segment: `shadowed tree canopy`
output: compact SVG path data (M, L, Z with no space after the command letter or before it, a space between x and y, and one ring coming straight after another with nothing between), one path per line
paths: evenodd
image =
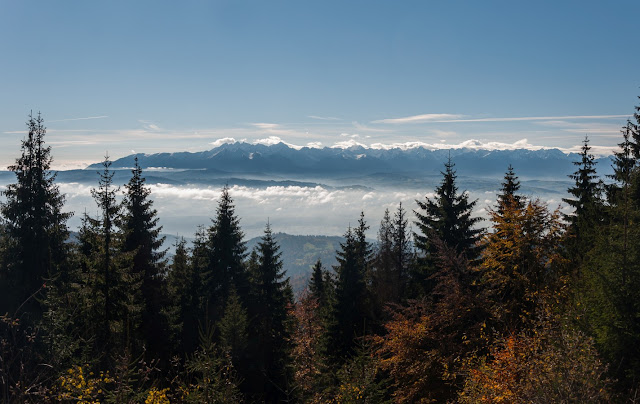
M56 175L51 170L52 158L50 154L51 148L43 143L46 130L42 117L39 113L36 118L30 115L27 122L28 134L21 144L21 155L9 169L16 175L16 183L8 185L3 194L5 201L0 204L0 212L3 218L5 237L4 256L0 281L1 285L0 313L13 312L24 303L22 309L30 312L37 319L43 313L39 301L44 295L44 282L57 275L68 251L65 241L68 237L67 221L73 214L61 212L65 199L54 182Z
M136 157L131 179L125 186L126 190L123 202L124 211L123 220L124 242L122 247L124 252L133 253L133 261L131 271L135 276L141 279L142 317L139 327L142 337L151 353L155 354L165 351L164 347L168 344L168 319L164 313L164 309L168 304L165 299L166 293L166 287L165 274L166 264L163 259L166 251L160 250L165 238L160 236L161 227L158 223L157 211L152 207L153 202L150 198L151 190L145 186L145 179Z
M224 186L216 212L216 216L208 230L208 249L209 253L207 270L204 285L211 310L210 314L216 322L222 315L221 310L215 308L223 307L228 298L234 286L241 300L245 302L248 292L248 284L246 272L243 261L246 255L246 246L244 240L244 234L240 228L239 219L235 213L235 207L227 186Z

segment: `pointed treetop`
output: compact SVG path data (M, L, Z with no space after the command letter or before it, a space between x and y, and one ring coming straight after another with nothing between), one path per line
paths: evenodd
M504 180L501 185L501 194L498 195L498 205L497 210L501 215L506 204L514 203L516 208L521 209L524 207L523 197L517 193L520 189L520 182L517 177L511 164L510 163L505 174Z

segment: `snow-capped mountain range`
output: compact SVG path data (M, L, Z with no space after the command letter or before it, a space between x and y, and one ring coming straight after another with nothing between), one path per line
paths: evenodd
M113 161L112 168L128 168L133 166L135 156L143 169L162 168L166 169L199 170L221 173L256 173L295 177L321 177L352 176L388 173L437 173L443 169L443 165L450 157L459 173L466 176L494 176L503 174L510 163L520 177L551 178L558 179L575 171L574 162L580 160L576 153L565 153L557 149L547 149L485 150L468 148L431 150L421 147L405 149L377 149L354 146L347 148L294 148L282 143L267 145L238 142L229 144L223 144L208 151L147 154L133 154ZM611 172L610 157L598 158L598 170L601 175ZM100 163L90 165L88 169L100 169Z

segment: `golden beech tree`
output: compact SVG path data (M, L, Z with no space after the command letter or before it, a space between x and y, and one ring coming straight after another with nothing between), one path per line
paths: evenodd
M490 347L490 354L475 361L468 369L468 377L458 399L462 403L599 403L610 402L612 398L609 393L611 382L605 377L606 367L599 359L592 340L584 334L564 325L560 319L547 313L543 319L536 321L532 329L508 336Z
M481 277L480 284L488 291L492 315L501 331L515 332L531 318L537 303L545 296L561 283L561 271L566 261L561 255L562 247L561 241L565 226L561 220L561 213L557 210L550 212L545 204L536 199L523 206L508 198L500 203L500 209L490 212L494 230L484 237L480 269Z

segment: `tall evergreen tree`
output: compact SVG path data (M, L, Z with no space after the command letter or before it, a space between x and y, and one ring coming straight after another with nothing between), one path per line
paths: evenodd
M464 192L459 194L456 182L456 174L451 158L445 165L445 172L442 172L443 179L440 185L436 189L436 196L432 199L428 198L424 201L416 201L419 208L415 213L418 219L415 223L421 233L414 233L416 245L426 256L436 254L431 238L436 237L440 239L448 246L455 249L459 253L463 253L470 259L475 259L477 255L476 244L480 237L482 230L474 227L481 219L477 217L471 217L472 211L478 201L469 201L468 193Z
M572 163L579 168L573 173L568 176L575 181L575 185L567 190L573 198L563 198L563 201L574 209L573 214L565 215L565 219L574 227L591 217L596 213L594 209L598 207L599 203L601 188L601 183L598 179L595 167L596 163L594 155L590 153L589 139L585 136L581 150L580 156L580 160Z
M516 209L522 209L524 206L524 197L517 192L520 190L520 182L517 177L511 164L507 168L504 179L501 185L501 192L498 196L497 212L502 215L505 205L514 203Z
M632 176L636 165L636 160L633 154L635 148L632 138L632 122L628 122L622 129L623 141L618 145L620 150L614 153L613 163L612 165L614 173L607 176L614 181L606 186L607 200L610 206L616 206L623 204L631 203Z
M376 303L377 316L381 315L385 304L390 303L398 303L404 297L408 279L408 272L411 261L410 241L408 235L408 221L401 202L392 219L388 209L386 211L379 227L377 248L372 263L374 275L372 281L372 298Z
M309 290L311 297L317 301L319 308L326 308L328 304L329 293L328 289L331 285L327 285L326 274L326 270L324 270L322 263L320 259L314 264L312 271L311 278L309 282Z
M9 169L16 175L17 183L8 185L4 193L5 201L0 204L0 213L4 220L4 257L0 275L0 312L13 314L20 306L23 313L28 311L36 319L42 315L43 308L40 303L44 295L46 280L58 276L68 254L68 247L65 243L69 235L66 223L72 214L62 212L65 199L55 182L56 174L51 171L51 148L43 143L46 130L42 117L39 113L35 119L31 114L27 123L28 135L22 142L21 149L22 154Z
M622 128L623 141L619 144L620 150L614 154L613 165L614 173L611 177L615 182L607 186L608 213L606 217L607 222L599 226L593 248L586 257L583 267L582 283L578 293L582 307L584 307L588 331L593 335L599 350L611 365L612 372L625 390L636 386L640 376L640 324L637 320L640 316L640 234L637 227L640 222L640 208L637 201L635 185L638 177L638 168L634 153L635 146L632 140L633 124L629 122Z
M209 259L208 236L205 228L201 226L196 231L191 250L191 257L189 257L185 242L181 241L178 245L171 272L169 274L169 283L173 301L178 307L177 325L179 329L179 346L184 353L193 353L199 345L199 327L208 324L211 320L205 312L206 308L202 300L205 294L204 287L204 276L209 265Z
M419 253L415 264L412 269L412 276L413 280L408 296L417 297L430 293L434 286L432 278L436 270L435 259L437 255L436 240L440 240L447 246L472 261L477 260L479 253L478 243L483 230L475 227L481 218L471 216L477 201L469 201L469 195L465 192L459 194L456 182L456 173L453 169L454 165L449 157L443 173L442 183L436 188L434 198L428 198L424 201L416 201L420 210L414 210L417 219L415 223L420 232L413 232L415 246Z
M246 303L248 288L247 275L243 261L246 255L246 246L243 240L244 235L240 227L239 220L235 213L235 208L227 186L222 189L221 197L218 205L216 217L208 231L208 247L209 253L207 270L204 282L206 298L208 302L209 315L214 322L222 316L222 312L231 290L235 288L241 300Z
M160 236L161 227L158 223L157 211L152 208L153 201L149 198L151 191L145 185L145 179L142 174L142 170L136 157L131 179L125 186L126 190L123 205L125 211L123 219L124 242L122 246L123 251L133 254L132 274L141 279L142 316L138 331L153 356L166 352L168 329L168 321L164 310L168 304L167 299L166 280L164 275L166 263L163 259L166 253L160 249L165 238Z
M395 258L393 248L393 234L394 230L389 211L390 210L386 209L379 228L376 249L372 264L371 295L375 302L376 312L376 317L380 315L381 310L385 303L394 301L393 296L397 296L398 281L395 277Z
M358 222L358 226L354 230L354 235L356 243L356 252L360 269L365 275L368 273L370 263L373 251L371 245L366 238L366 233L370 227L366 222L364 216L364 212L361 212Z
M99 257L96 267L98 271L97 278L98 293L102 296L103 308L100 318L101 328L98 337L98 342L107 355L115 353L110 350L116 347L120 349L130 349L134 340L132 332L140 318L141 310L139 291L141 280L141 276L130 271L131 261L131 254L122 253L123 235L118 226L121 219L121 206L116 197L120 189L113 184L114 172L110 170L111 162L107 154L102 164L104 169L100 173L99 188L90 190L100 210L99 230L100 234ZM110 359L105 355L105 361Z
M268 402L280 402L286 400L291 389L290 382L292 376L290 372L290 339L292 327L289 311L293 302L293 291L282 267L281 254L278 245L274 238L269 224L267 223L264 234L257 247L258 257L257 266L251 276L251 299L254 308L252 314L254 335L252 343L257 368L250 377L250 385L258 389L254 391L261 400Z
M338 264L335 268L336 274L335 299L333 303L332 315L328 327L328 342L331 348L326 350L331 354L334 365L340 365L352 353L355 347L355 339L364 335L367 325L366 320L369 314L369 308L367 303L366 276L366 258L362 253L367 251L370 247L362 244L362 234L366 225L361 217L359 227L354 231L350 226L344 236L345 240L340 246L340 251L336 251Z
M405 295L409 278L409 269L412 264L413 256L407 217L406 212L400 201L397 211L395 212L393 222L392 243L394 258L394 270L399 281L398 297L402 299Z
M567 242L567 249L570 256L578 263L583 259L585 253L593 247L595 240L598 225L603 222L604 208L601 198L603 184L598 178L595 167L596 163L595 158L590 152L589 139L585 136L580 155L580 160L573 163L578 167L574 173L568 176L573 179L575 185L569 188L568 192L572 197L562 199L574 210L569 214L565 214L564 218L569 224Z

